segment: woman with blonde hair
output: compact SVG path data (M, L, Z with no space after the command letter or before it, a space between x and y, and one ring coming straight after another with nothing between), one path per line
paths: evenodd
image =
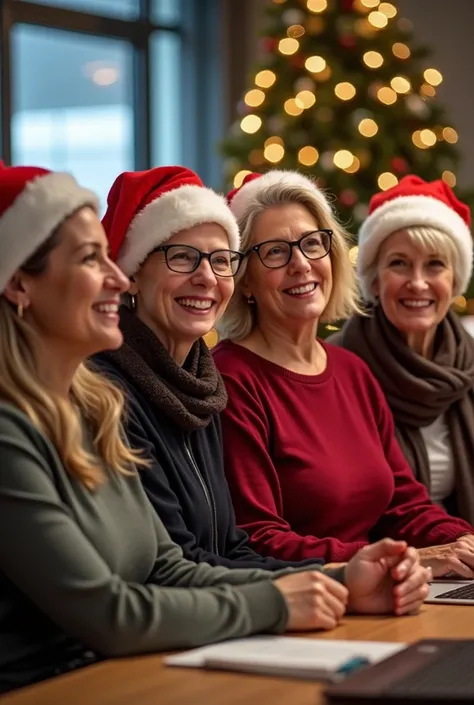
M122 395L109 381L86 368L83 361L95 352L120 346L123 338L118 325L119 300L129 282L109 257L107 239L97 215L97 198L70 176L34 167L0 167L0 534L0 691L4 691L77 668L108 656L122 656L202 644L261 631L280 632L289 629L332 628L347 609L389 611L401 614L417 608L427 593L427 571L421 567L415 551L402 542L381 542L342 568L323 572L319 566L305 572L270 573L257 570L234 571L186 561L147 500L135 467L144 465L139 453L131 450L121 431Z
M451 517L431 502L424 486L414 479L395 439L392 419L380 388L364 363L354 355L316 339L319 321L338 319L358 310L354 274L349 260L346 234L338 223L326 197L313 181L296 172L275 171L247 177L242 186L229 194L230 205L239 222L246 260L236 279L235 291L220 326L225 339L215 348L214 358L226 384L229 402L222 415L226 471L239 524L248 532L257 551L292 561L321 555L328 561L345 561L373 539L386 535L412 542L437 576L455 570L465 577L473 577L474 557L470 536L456 545L456 540L473 533L471 524Z
M429 490L433 501L444 505L449 512L474 524L474 340L464 329L460 319L451 309L453 298L464 293L471 279L473 252L470 209L458 200L448 185L441 180L428 183L415 176L407 176L391 189L373 196L367 218L360 229L358 267L364 298L371 308L369 315L352 317L333 341L360 356L367 364L381 386L394 417L397 437L414 474Z

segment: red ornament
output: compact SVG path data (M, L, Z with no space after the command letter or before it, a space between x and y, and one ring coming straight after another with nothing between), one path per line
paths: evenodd
M391 166L393 171L399 174L404 174L408 172L409 168L407 161L401 157L394 157L391 161Z
M341 46L346 49L351 49L355 47L356 45L356 39L354 35L347 34L340 37L339 37L338 41Z
M339 194L339 199L342 205L349 207L353 206L357 200L357 195L355 191L351 189L345 189Z
M274 38L270 37L264 37L261 41L263 51L270 53L276 51L278 45L278 41Z

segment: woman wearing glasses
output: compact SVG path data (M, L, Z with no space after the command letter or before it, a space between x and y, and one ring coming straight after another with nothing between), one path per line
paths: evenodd
M365 364L350 352L325 344L315 337L319 321L340 319L357 310L357 295L344 232L336 220L326 197L311 180L295 172L271 171L264 175L249 174L242 186L229 194L229 202L241 228L242 246L247 255L237 277L234 293L220 324L225 338L214 350L214 359L224 379L230 400L222 415L225 466L239 525L248 531L254 548L264 554L295 561L322 555L328 561L346 561L371 540L386 535L412 542L439 576L453 569L472 578L474 565L471 538L457 539L474 531L468 523L451 517L431 502L424 486L416 481L395 440L393 422L382 393Z
M120 324L126 343L118 350L105 353L95 360L100 368L125 388L128 399L128 417L127 434L132 445L143 452L152 467L141 473L142 481L152 503L174 541L182 547L186 558L215 565L277 569L289 564L259 556L249 545L247 534L237 528L223 467L221 433L219 415L228 401L224 386L203 337L212 330L230 300L243 255L239 252L240 240L236 221L223 197L204 187L197 175L182 167L159 167L146 172L121 174L116 180L109 194L107 211L103 220L113 258L131 279L128 306L122 306Z

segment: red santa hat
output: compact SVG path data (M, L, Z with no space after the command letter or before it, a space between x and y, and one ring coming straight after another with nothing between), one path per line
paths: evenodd
M0 294L18 268L44 243L62 222L80 208L87 205L97 211L99 207L97 196L91 191L80 186L70 174L50 171L39 167L27 166L7 167L0 161Z
M257 207L258 196L270 187L277 185L284 187L295 187L308 192L328 214L332 213L331 206L325 194L316 184L313 180L296 171L284 170L270 170L264 174L250 173L245 176L241 186L230 191L227 197L230 207L239 222Z
M419 226L434 228L443 232L451 239L459 253L459 271L455 271L456 285L455 296L466 290L471 277L473 253L473 243L470 229L471 215L469 207L457 199L450 187L442 180L427 182L416 176L410 175L403 177L396 186L374 195L369 204L369 215L360 229L358 240L359 249L357 263L357 267L364 296L368 301L373 297L370 289L371 283L367 279L368 268L374 263L381 245L388 236L399 230Z
M110 244L111 256L127 276L133 276L152 250L169 240L173 234L203 223L216 223L222 226L227 233L230 249L239 251L240 239L237 223L223 196L204 186L199 177L189 169L179 166L165 166L141 172L125 172L117 177L108 195L108 207L103 219L103 224Z

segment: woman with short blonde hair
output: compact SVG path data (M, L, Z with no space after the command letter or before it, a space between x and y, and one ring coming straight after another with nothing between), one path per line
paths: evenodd
M246 266L238 276L235 292L220 327L226 337L214 350L214 357L225 382L230 401L222 414L225 466L239 524L249 533L254 546L259 552L294 561L319 555L330 561L346 561L362 546L383 535L406 539L420 549L422 558L441 576L453 569L470 578L474 573L474 554L467 539L452 548L433 548L438 544L449 544L474 531L469 523L452 517L431 502L424 486L415 481L395 439L392 419L382 393L368 369L355 355L317 339L318 323L359 312L353 273L349 259L347 237L337 223L327 196L308 178L296 172L273 171L248 177L240 188L229 194L230 205L242 229Z
M406 176L398 185L372 198L369 215L360 230L358 267L364 298L370 307L370 315L363 318L356 316L350 319L333 341L358 354L369 366L382 388L395 419L397 438L416 477L429 489L432 499L454 514L474 523L474 342L451 307L453 299L466 291L472 274L473 245L470 228L471 216L468 206L458 200L448 185L441 180L428 183L415 176Z

